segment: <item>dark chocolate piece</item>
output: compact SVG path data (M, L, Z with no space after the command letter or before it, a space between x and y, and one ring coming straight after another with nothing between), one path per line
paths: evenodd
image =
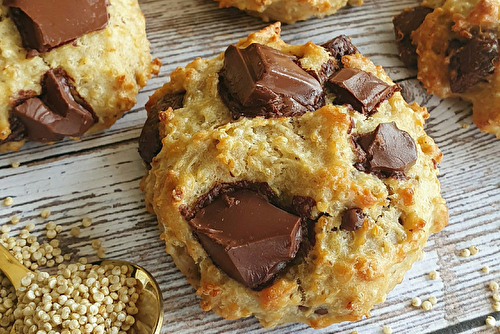
M362 227L364 223L365 216L361 208L353 208L344 212L342 219L340 228L343 230L351 231L355 231Z
M328 309L324 308L319 308L315 310L314 313L318 315L324 315L328 314Z
M449 67L450 73L450 88L453 93L462 93L484 79L495 71L495 62L498 61L499 43L497 38L486 34L482 36L472 36L472 38L462 43L452 41L449 45L448 49L448 53L450 57Z
M25 48L30 49L35 49L41 52L45 52L53 48L69 42L88 33L106 28L108 19L107 4L107 0L80 0L76 1L60 0L4 0L3 5L11 8L12 18L18 29L22 38Z
M361 147L365 154L363 157L358 155L365 169L370 172L380 173L384 176L393 176L397 174L404 174L416 162L418 155L415 143L412 137L406 132L399 129L395 122L379 124L375 130L369 133L360 136L355 139L356 143Z
M405 9L402 13L394 17L393 21L395 36L399 54L406 67L416 69L418 64L417 59L416 46L412 45L411 33L419 28L424 21L426 16L433 11L433 9L425 6L418 6L420 7L409 8Z
M210 204L202 209L189 221L204 248L214 261L226 274L250 288L257 288L272 279L279 271L285 267L286 263L294 258L299 248L302 239L301 226L301 219L270 204L267 200L250 190L238 190L218 197Z
M159 112L167 110L170 107L175 110L183 107L183 103L185 92L167 94L160 99L157 103L150 108L147 119L142 129L139 139L139 154L148 167L149 168L153 158L161 151L162 145L158 127L160 122L159 117Z
M24 139L25 137L25 127L23 123L16 117L10 114L9 119L9 124L11 132L8 137L3 140L0 140L0 145L6 143L20 141Z
M27 139L32 141L47 142L57 141L62 139L66 136L75 137L81 137L94 123L94 118L91 112L83 108L80 104L76 103L71 93L71 86L68 82L66 77L61 74L51 70L46 73L43 80L44 91L40 97L34 97L27 100L14 108L14 115L25 125Z
M359 53L358 49L353 45L350 38L344 35L341 35L321 45L324 48L336 59L338 68L343 68L342 59L343 56L348 55Z
M329 80L331 90L336 96L334 103L339 104L349 104L357 111L368 116L374 114L381 103L388 99L396 92L401 90L400 85L389 85L372 74L355 68L343 68L332 76Z
M249 117L263 116L267 118L298 116L310 111L315 111L324 105L324 93L320 83L294 62L297 59L265 45L254 43L244 49L240 49L234 46L229 46L224 55L224 62L223 67L219 74L219 91L222 99L231 112L234 120L242 116Z

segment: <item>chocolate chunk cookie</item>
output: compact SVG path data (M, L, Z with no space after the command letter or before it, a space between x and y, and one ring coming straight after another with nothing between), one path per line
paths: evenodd
M155 92L146 106L149 115L140 139L140 153L150 170L141 183L148 209L157 216L167 251L201 298L201 307L231 319L255 315L264 326L270 327L289 322L302 322L316 328L347 320L354 321L368 315L372 307L383 300L419 256L429 234L441 230L448 222L447 208L441 194L435 165L441 161L441 152L422 129L428 112L416 104L408 105L384 70L360 54L348 37L341 36L321 45L288 45L279 38L280 24L274 24L228 48L218 57L209 60L199 59L171 73L171 81Z
M77 138L86 133L108 128L126 111L134 106L139 89L143 87L152 74L157 74L161 63L157 60L152 60L149 50L149 43L146 38L144 17L136 1L110 0L85 0L74 2L62 0L3 0L0 5L0 66L2 70L0 74L0 151L18 150L26 140L42 142L53 142L68 137Z
M394 25L399 52L406 66L418 68L418 78L430 94L435 94L441 97L460 97L473 103L473 121L481 131L491 133L500 138L500 110L498 106L500 102L500 64L499 47L500 29L499 0L464 1L460 0L425 0L420 7L406 9L403 13L394 18Z
M292 24L297 21L306 20L312 17L324 17L333 14L343 7L349 5L354 5L359 6L363 4L363 0L289 0L285 1L279 0L217 0L220 8L229 7L236 7L247 12L248 14L261 17L263 21L267 22L272 21L280 21L285 23Z

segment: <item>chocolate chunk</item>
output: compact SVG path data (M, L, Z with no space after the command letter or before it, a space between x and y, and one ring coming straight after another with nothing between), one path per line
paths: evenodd
M142 129L139 139L139 154L148 167L149 168L153 158L161 151L162 145L158 127L160 122L159 117L159 112L167 110L170 107L175 110L183 107L183 103L185 92L181 92L179 93L167 94L160 99L156 104L151 107L148 113L148 117Z
M62 140L65 136L76 137L81 137L94 123L94 117L92 113L76 103L71 93L71 86L64 75L51 70L46 73L43 81L44 89L40 97L34 97L27 100L14 108L14 115L25 125L27 138L32 141L47 142Z
M448 52L450 59L449 66L450 74L450 88L453 93L462 93L484 79L495 71L495 62L498 61L499 43L497 37L483 36L474 36L470 39L462 43L452 41L449 45Z
M321 45L324 48L336 59L338 68L343 68L342 60L341 62L343 56L348 55L359 53L358 49L351 43L351 39L345 35L341 35Z
M369 133L357 137L355 141L361 148L366 155L360 157L365 169L370 172L379 173L384 176L394 176L398 174L404 174L416 162L418 155L415 143L411 136L406 132L399 129L395 122L379 124L375 130Z
M342 219L340 228L343 230L351 231L355 231L362 227L364 223L365 216L361 208L353 208L344 212Z
M331 90L336 96L334 103L339 104L349 104L357 111L368 116L375 113L380 104L391 97L394 93L401 90L398 84L389 85L372 74L355 68L343 68L332 76L329 80Z
M223 67L219 74L219 91L222 99L231 112L235 120L242 116L249 117L263 116L267 118L287 117L301 115L309 111L315 111L324 105L324 93L320 83L294 62L297 59L265 45L254 43L244 49L240 49L234 46L229 46L224 55L224 62Z
M419 28L424 21L426 16L434 10L428 7L420 6L419 7L409 8L405 9L402 13L394 17L393 21L395 36L399 54L406 67L411 68L417 68L417 59L416 46L412 45L411 33Z
M35 49L41 52L45 52L53 48L69 42L79 37L91 32L103 29L106 27L108 19L106 0L80 0L76 1L60 0L4 0L3 5L11 8L12 18L18 29L22 38L25 48L30 49Z
M314 313L318 315L324 315L328 314L328 309L324 308L319 308L315 310Z
M199 211L189 222L198 237L200 242L212 259L226 274L250 288L257 288L272 279L280 270L284 268L287 262L294 258L298 250L302 239L301 226L301 219L272 205L255 192L248 190L238 190L225 196L220 196L210 204Z
M313 198L304 196L293 196L292 201L292 206L294 207L295 211L300 217L312 219L312 211L315 206L316 206L316 202Z
M25 128L23 123L16 117L10 114L9 119L9 124L11 132L8 137L3 140L0 140L0 145L6 143L20 141L24 139L25 137Z

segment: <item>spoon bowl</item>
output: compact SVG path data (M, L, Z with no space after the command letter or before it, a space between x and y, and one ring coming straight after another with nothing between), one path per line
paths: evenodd
M141 282L142 288L136 305L138 309L138 313L134 317L136 321L127 334L159 334L163 321L163 300L161 291L156 281L149 272L140 266L127 261L110 259L100 260L91 264L100 265L128 266L129 270L130 276ZM21 280L31 271L25 267L4 247L0 244L0 269L7 277L17 291L21 285ZM15 334L14 328L12 328L10 334Z

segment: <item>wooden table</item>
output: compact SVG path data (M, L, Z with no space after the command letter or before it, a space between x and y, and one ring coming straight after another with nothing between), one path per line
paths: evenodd
M450 224L444 231L431 237L426 248L426 258L416 263L406 275L404 281L391 292L386 302L375 307L371 318L352 323L344 323L315 331L302 324L291 325L273 329L263 329L254 318L227 321L212 313L204 313L198 305L198 298L165 252L154 217L145 210L139 183L144 171L137 149L137 140L146 115L144 105L150 94L168 80L169 74L176 66L183 66L197 57L212 57L251 32L263 28L266 24L235 9L219 9L216 2L209 0L141 0L141 6L146 16L153 55L160 58L164 64L159 76L152 79L138 97L137 106L107 131L85 136L81 141L66 140L49 146L30 142L19 152L0 155L0 198L12 196L15 204L10 207L0 206L0 223L6 223L14 213L22 218L18 230L28 221L36 222L35 233L45 240L43 220L38 215L45 207L52 212L51 219L65 227L61 237L66 251L95 260L97 252L91 248L91 240L100 238L108 257L125 259L141 264L151 271L161 285L165 306L165 322L161 333L349 333L355 329L360 333L382 333L382 327L388 325L397 333L495 333L499 331L485 326L486 315L493 315L500 321L500 313L494 313L488 283L493 280L500 281L500 142L491 135L480 133L471 122L471 105L457 99L442 99L427 95L416 79L415 73L407 71L398 59L392 29L392 17L406 7L416 5L418 0L366 0L365 6L343 9L334 16L283 26L283 38L287 43L324 42L340 34L349 35L362 53L384 67L393 80L400 84L408 101L414 100L428 108L432 116L427 123L427 131L435 140L445 155L440 167L442 191L450 210ZM430 312L411 307L411 299L415 296L425 299L432 295L439 301ZM82 229L78 238L70 235L71 226L79 226L83 216L92 217L94 224L89 228ZM479 248L479 254L466 258L460 256L460 250L473 245ZM428 274L432 269L440 272L440 280L430 280ZM485 264L491 268L487 275L480 270ZM20 168L11 168L11 162L21 162Z

